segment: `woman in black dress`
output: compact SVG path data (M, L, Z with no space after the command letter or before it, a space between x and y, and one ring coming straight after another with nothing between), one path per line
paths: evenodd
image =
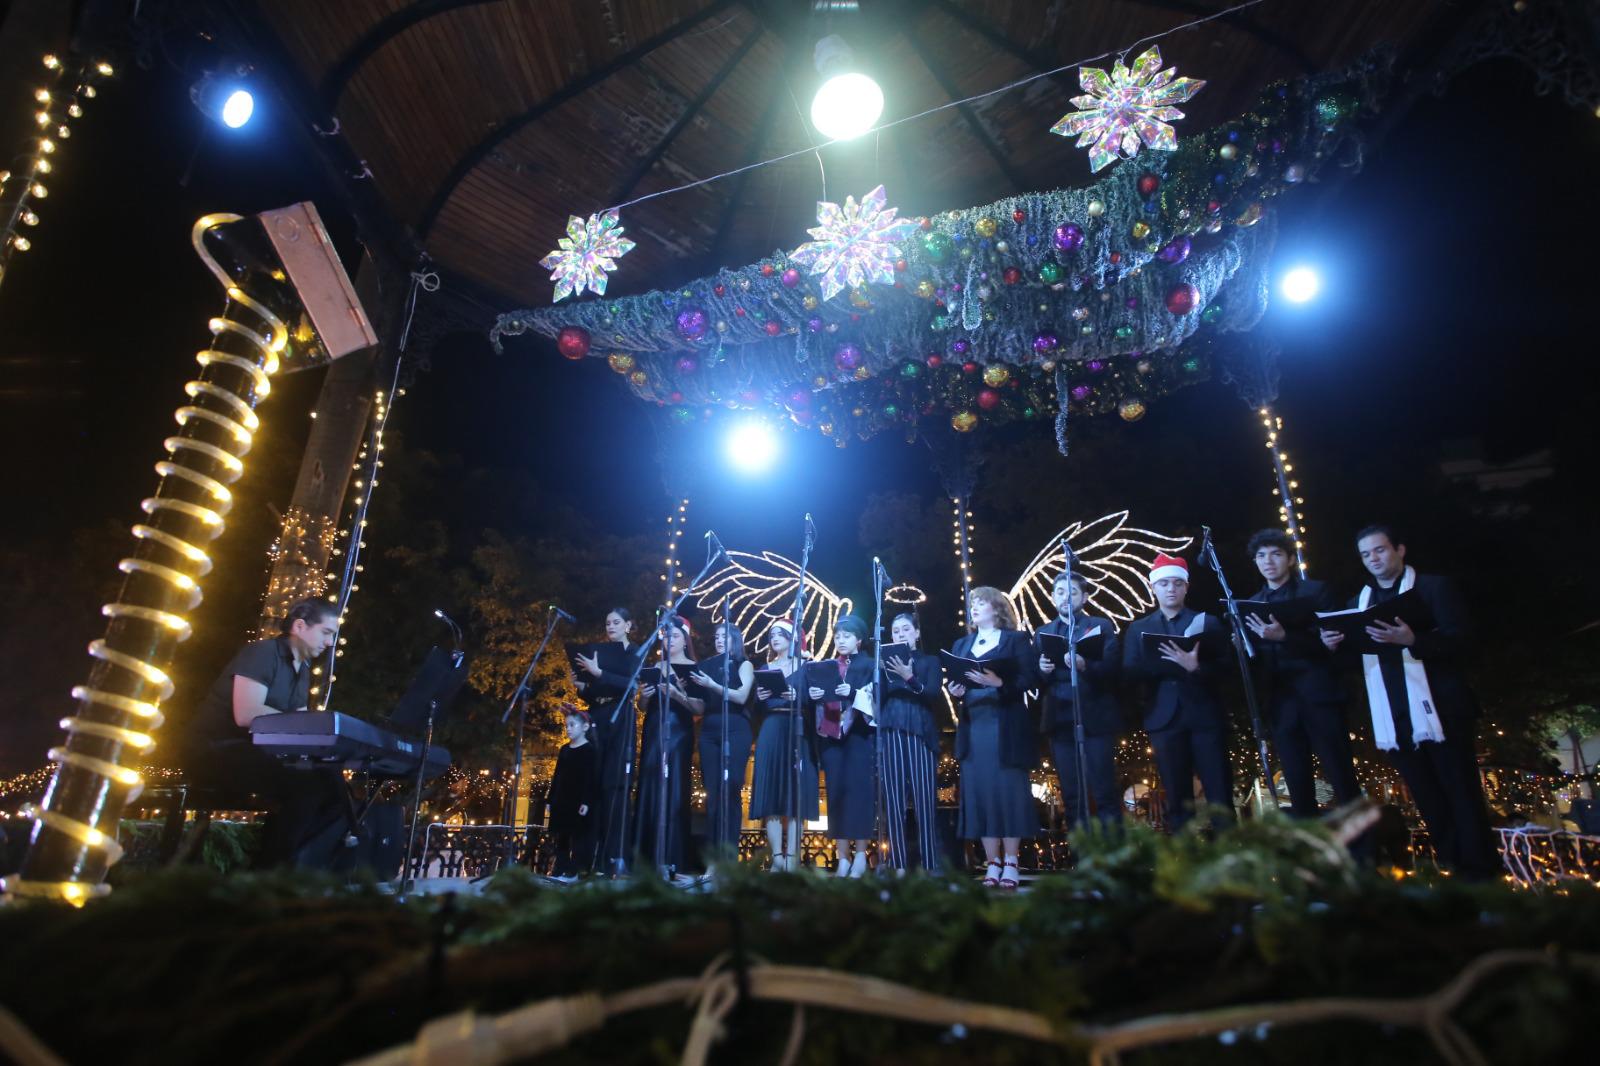
M1037 686L1036 651L1029 637L1018 630L1011 604L997 588L975 587L968 596L969 632L953 648L955 655L996 664L981 670L969 670L962 680L951 679L947 687L960 706L955 754L960 763L960 834L964 840L981 840L987 861L984 885L1016 889L1021 837L1035 835L1037 824L1028 774L1037 761L1037 733L1024 702L1024 693Z
M577 655L578 675L576 687L587 702L592 728L590 736L600 763L600 797L595 819L597 848L594 857L594 869L603 871L624 858L626 795L635 755L638 722L633 704L619 708L619 702L633 674L639 648L632 641L634 625L627 607L613 607L605 617L607 645L589 656Z
M938 720L944 706L939 659L919 651L920 631L914 615L901 612L891 623L891 641L911 647L910 655L882 657L884 681L878 727L890 863L897 872L904 873L910 864L906 836L906 813L908 805L914 805L918 829L920 862L925 870L936 873L940 866L936 827L936 795L935 770L941 741Z
M745 657L743 635L737 627L724 622L715 628L715 655L697 665L690 681L706 692L698 745L702 778L706 792L708 861L737 859L738 841L745 820L740 801L752 750L752 734L748 708L754 680L754 665ZM726 706L726 734L724 730L724 701ZM727 748L724 768L724 736Z
M782 673L788 688L780 692L758 686L754 692L764 714L756 741L749 814L752 820L764 820L772 855L770 868L773 872L796 871L800 866L800 824L819 817L819 780L812 733L803 714L799 716L801 734L797 753L795 735L797 689L802 683L802 664L791 623L781 620L773 623L767 634L769 653L767 668ZM800 763L798 775L799 803L795 800L797 784L796 757Z
M689 828L689 793L694 734L694 716L703 713L704 703L698 688L685 682L695 664L688 621L675 615L665 621L664 662L659 669L667 670L667 684L642 684L639 689L645 712L640 757L638 812L634 835L636 855L642 863L657 865L660 872L670 878L683 863ZM663 804L663 761L667 767L665 799Z
M872 683L873 659L860 651L867 636L867 625L856 615L843 615L835 624L836 659L807 665L808 696L812 705L828 799L829 836L835 840L838 856L837 876L858 878L865 875L874 827L874 738L870 719L853 708L858 691Z

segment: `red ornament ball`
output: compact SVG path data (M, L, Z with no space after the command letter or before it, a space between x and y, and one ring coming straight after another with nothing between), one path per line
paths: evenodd
M929 231L932 227L932 220L927 217L921 217L918 221L920 228L924 231Z
M1012 215L1013 219L1016 224L1021 225L1026 219L1026 212L1021 209L1016 209Z
M590 334L586 329L576 326L569 326L561 329L558 335L557 344L561 355L570 360L581 360L589 353L591 341Z
M1137 182L1137 189L1141 196L1150 197L1160 188L1160 178L1152 173L1145 173L1140 176Z
M770 336L777 336L781 334L783 328L781 323L776 320L768 320L764 326L765 332Z
M1112 251L1108 256L1110 263L1114 265L1120 264L1122 257L1121 253L1117 251Z
M735 316L741 318L746 317L746 310L742 307L735 307Z
M908 266L907 261L903 259L897 259L894 264L894 268L897 273L901 273L905 272Z
M1006 285L1013 285L1018 283L1021 278L1021 273L1019 269L1015 267L1007 267L1002 274L1002 279Z
M942 365L942 356L936 353L926 355L925 364L930 368L936 368Z
M786 401L788 407L796 409L805 409L810 407L812 396L810 391L803 387L796 387L787 394Z
M962 364L962 373L969 375L976 373L978 367L976 363L968 361Z
M775 272L774 267L770 264L762 264L760 268L760 272L763 277L771 277Z
M1193 285L1186 283L1180 283L1169 290L1165 298L1165 305L1170 313L1181 316L1189 313L1195 308L1199 301L1199 292Z
M726 287L721 283L715 285L713 290L715 295L722 296L726 294Z
M977 402L980 408L986 411L992 410L999 405L1001 398L1000 393L992 389L985 389L978 392Z
M669 395L670 402L674 403L678 403L682 401L683 395L680 391L674 390Z

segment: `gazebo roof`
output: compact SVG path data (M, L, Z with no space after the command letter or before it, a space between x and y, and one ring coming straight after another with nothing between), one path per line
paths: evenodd
M809 4L768 0L277 0L256 10L365 164L382 205L446 269L516 307L548 303L552 286L537 262L563 233L568 218L819 143L805 116L815 81L811 48L830 29L845 35L885 88L887 122L1045 71L1113 52L1226 7L1187 0L1083 0L1070 4L1009 0L864 0L856 14L813 15ZM1031 190L1083 184L1091 178L1084 151L1048 130L1079 92L1075 68L822 151L830 200L883 183L905 214L925 213ZM1180 139L1239 113L1271 81L1338 67L1381 42L1405 47L1438 31L1445 5L1339 0L1315 4L1270 0L1160 40L1165 62L1207 82L1178 125ZM817 158L809 154L629 207L623 221L636 244L609 293L639 292L803 241L822 188Z

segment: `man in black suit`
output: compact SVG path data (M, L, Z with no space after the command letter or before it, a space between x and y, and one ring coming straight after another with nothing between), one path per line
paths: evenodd
M1219 619L1213 615L1200 616L1186 605L1189 569L1183 559L1159 554L1148 577L1159 609L1128 626L1123 647L1123 672L1146 683L1144 726L1150 737L1165 793L1165 822L1171 828L1179 827L1193 817L1193 776L1199 775L1206 802L1228 808L1234 804L1227 750L1227 720L1217 689L1227 657L1227 639ZM1187 653L1176 642L1163 642L1147 653L1143 640L1146 633L1177 637L1190 634L1192 628L1203 638Z
M1373 580L1349 605L1363 609L1414 590L1431 614L1431 626L1414 629L1401 619L1379 620L1365 630L1378 652L1361 656L1375 742L1395 764L1421 813L1441 863L1471 879L1489 879L1502 870L1489 828L1488 812L1475 757L1475 723L1480 707L1465 678L1464 666L1469 652L1470 623L1460 594L1449 578L1421 574L1405 563L1406 547L1390 527L1374 524L1357 533L1358 554ZM1341 633L1324 629L1320 637L1328 649L1337 651L1345 639Z
M1084 727L1084 784L1090 808L1083 807L1074 730L1073 684L1070 666L1061 669L1040 652L1039 664L1043 701L1042 730L1048 735L1069 830L1087 819L1091 809L1103 825L1118 822L1123 814L1114 759L1117 739L1123 728L1113 689L1120 662L1119 641L1110 620L1085 614L1088 591L1087 579L1077 572L1056 578L1051 595L1059 617L1041 626L1037 633L1070 637L1069 616L1080 640L1098 631L1101 640L1099 654L1092 659L1078 654L1079 703Z
M1319 811L1315 791L1312 758L1313 750L1340 806L1360 796L1344 715L1346 695L1313 626L1288 630L1269 609L1265 617L1253 612L1244 619L1256 637L1255 675L1289 791L1293 816L1314 818ZM1250 539L1248 551L1266 582L1252 599L1269 603L1301 599L1313 601L1316 610L1331 611L1339 609L1325 583L1300 577L1296 572L1291 541L1281 529L1263 529Z

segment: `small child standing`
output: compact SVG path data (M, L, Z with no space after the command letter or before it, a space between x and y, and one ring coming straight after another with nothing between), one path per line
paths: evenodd
M554 839L556 856L553 874L564 881L575 880L579 869L588 869L592 862L597 841L595 833L600 782L597 750L588 739L592 724L588 713L570 704L562 704L569 742L559 753L548 797L549 827Z

